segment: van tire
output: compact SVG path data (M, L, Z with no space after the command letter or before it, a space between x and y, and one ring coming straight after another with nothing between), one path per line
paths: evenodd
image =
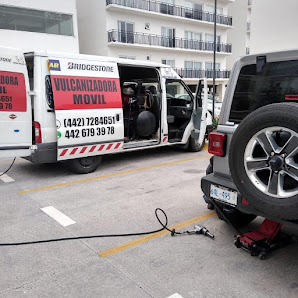
M190 136L189 141L188 151L193 152L197 152L201 151L205 144L205 137L202 144L200 145L197 140Z
M74 159L67 161L68 168L73 172L79 174L87 174L95 171L98 167L102 160L102 156L89 156L91 157L86 157L75 159Z
M229 155L229 164L232 178L236 186L241 193L251 205L267 217L288 220L298 220L298 182L297 167L298 153L296 152L298 135L298 104L294 103L279 103L277 104L271 104L256 110L247 116L240 124L233 135L230 146ZM256 159L263 159L262 163ZM290 173L293 177L286 173Z

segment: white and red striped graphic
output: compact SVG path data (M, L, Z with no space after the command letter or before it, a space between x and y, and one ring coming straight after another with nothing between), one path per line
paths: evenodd
M116 150L118 151L122 149L123 147L123 142L116 142L114 143L100 144L96 145L80 146L69 148L58 149L58 152L59 160L85 157L89 156L100 155L112 152Z

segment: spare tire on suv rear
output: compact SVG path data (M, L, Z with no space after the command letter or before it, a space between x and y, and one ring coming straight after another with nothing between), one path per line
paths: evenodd
M236 130L231 141L229 153L229 164L232 178L239 191L246 199L253 206L268 217L290 220L298 220L298 104L294 103L279 103L265 106L256 110L247 116L240 124Z

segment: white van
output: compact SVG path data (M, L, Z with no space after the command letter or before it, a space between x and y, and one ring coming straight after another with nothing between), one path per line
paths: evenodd
M168 66L155 63L106 57L59 53L40 52L24 53L16 49L0 48L0 157L12 157L21 156L35 163L50 163L60 161L66 161L72 170L78 173L88 173L94 171L101 162L102 155L151 148L168 145L180 145L193 151L199 151L204 144L207 112L207 98L200 98L200 87L195 100L190 91L175 71ZM185 99L176 98L175 94L189 94L189 98ZM203 86L207 95L206 79Z

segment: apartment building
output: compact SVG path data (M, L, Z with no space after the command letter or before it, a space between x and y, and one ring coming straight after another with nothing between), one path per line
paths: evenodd
M77 0L79 34L80 38L80 53L112 56L130 59L147 60L171 65L183 77L185 81L194 91L199 78L208 77L211 86L213 74L214 26L214 0L163 0L159 1L151 0L108 0L104 1L94 0ZM232 18L229 14L228 5L235 0L217 0L217 11L216 18L217 22L216 51L216 91L222 99L229 74L229 70L226 66L226 59L232 52L232 44L227 42L227 32L233 27Z
M77 24L76 0L53 0L49 1L39 0L0 0L0 34L1 46L20 48L24 51L43 50L60 52L62 51L75 53L79 53L79 48Z

